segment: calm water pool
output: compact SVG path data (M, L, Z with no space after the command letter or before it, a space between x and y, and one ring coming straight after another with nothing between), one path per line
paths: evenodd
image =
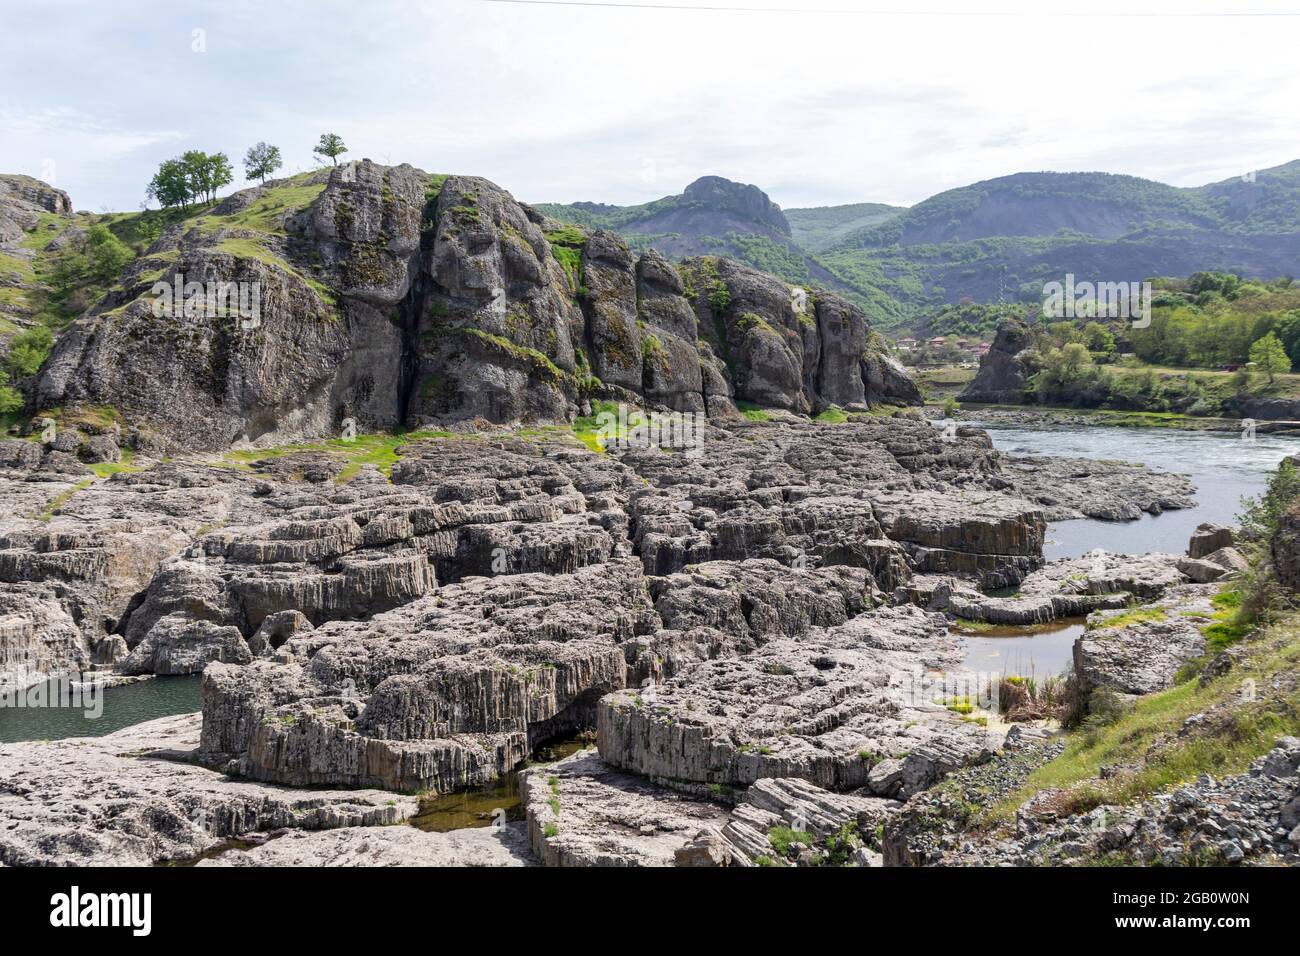
M30 707L0 706L0 743L101 736L141 722L161 717L194 712L200 709L199 676L159 677L100 690L102 713L97 718L88 716L84 707Z

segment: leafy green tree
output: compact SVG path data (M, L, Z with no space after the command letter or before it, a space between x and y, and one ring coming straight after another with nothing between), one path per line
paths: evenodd
M1282 343L1291 361L1291 368L1295 369L1300 362L1300 309L1295 309L1284 313L1275 326L1274 332Z
M196 202L203 201L214 202L216 192L233 181L233 169L227 155L223 153L208 154L199 150L189 150L179 158L185 170L190 200Z
M1052 348L1042 356L1040 368L1036 376L1036 386L1041 397L1050 398L1094 378L1098 372L1085 345L1080 342L1071 342L1060 348Z
M1289 370L1291 363L1284 347L1276 335L1271 332L1257 341L1250 347L1249 356L1250 360L1258 370L1266 375L1271 385L1277 374Z
M1276 531L1280 517L1300 496L1300 470L1288 459L1284 459L1268 480L1265 492L1258 498L1242 498L1243 511L1238 515L1245 537L1254 540L1266 540Z
M1062 347L1070 343L1082 341L1082 336L1072 321L1058 321L1050 324L1047 328L1048 335L1055 344Z
M189 173L186 166L181 159L170 159L161 163L147 189L147 196L156 200L164 207L180 206L183 210L187 209L191 197Z
M0 415L7 415L17 411L23 407L24 401L20 392L8 384L9 379L6 372L0 369Z
M244 159L245 179L251 179L257 177L264 184L267 177L282 165L280 150L277 146L271 145L264 142L260 142L248 149Z
M233 182L234 171L228 156L223 151L207 156L207 179L209 190L208 195L209 201L215 201L216 192Z
M1086 346L1090 352L1105 354L1113 353L1116 348L1115 338L1108 327L1098 322L1090 322L1083 328L1083 338Z
M89 228L86 245L89 272L96 279L102 282L112 281L117 278L121 271L134 257L132 251L123 243L103 224L98 224Z
M1219 272L1196 272L1188 280L1189 291L1193 294L1199 296L1205 293L1216 293L1226 299L1235 299L1241 290L1242 282L1241 278L1235 274Z
M209 157L205 152L198 150L188 150L179 158L185 171L188 193L190 201L197 203L201 202L209 193L210 174Z
M312 150L315 155L331 159L334 165L338 165L338 156L349 151L340 136L333 133L326 133L321 135L318 145Z
M50 329L44 326L35 326L13 337L10 343L10 350L6 362L9 372L17 379L29 377L38 371L51 350L53 343L53 335Z

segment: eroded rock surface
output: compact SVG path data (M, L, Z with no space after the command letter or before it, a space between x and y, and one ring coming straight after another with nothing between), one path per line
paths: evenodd
M530 852L524 827L519 823L506 823L498 827L468 828L445 833L425 832L409 826L344 827L318 831L293 830L251 847L230 849L198 862L201 867L353 867L390 866L447 867L516 867L537 865Z
M188 761L198 746L199 718L198 714L152 720L103 737L0 745L0 864L12 866L49 865L140 865L190 859L240 834L284 828L320 829L393 824L416 811L415 799L373 790L290 790L234 779Z
M975 428L948 437L921 419L862 417L832 426L773 411L772 420L720 419L704 428L702 454L619 443L597 455L563 429L440 432L396 444L388 473L333 457L326 448L250 453L220 467L194 459L155 463L76 486L51 508L49 495L70 487L39 460L11 467L0 480L43 510L8 520L0 559L6 654L32 655L44 641L46 670L91 666L123 675L203 672L201 735L187 746L203 764L148 760L176 790L275 794L258 813L236 807L209 839L171 825L144 848L109 834L85 851L115 858L170 859L196 855L241 832L366 825L409 813L405 805L310 803L323 787L446 792L498 781L548 741L596 726L600 753L526 778L531 848L548 864L690 865L754 863L777 820L812 814L819 844L785 861L809 864L831 852L823 826L874 828L893 805L999 749L1001 737L949 705L963 650L945 615L1073 613L1156 596L1188 580L1173 561L1099 555L1042 568L1043 508L1017 494L1004 460ZM323 859L361 863L379 851L405 861L503 861L515 848L345 832L312 838L282 836L212 858L224 864ZM109 773L123 758L90 744L83 759ZM976 588L1020 583L1021 598L986 598ZM877 847L861 832L855 863L872 866ZM550 775L559 778L559 821L552 819ZM130 796L153 801L153 775ZM51 744L71 765L80 749Z
M1202 630L1215 613L1211 598L1218 589L1214 586L1188 584L1170 589L1164 597L1137 610L1102 610L1089 618L1089 628L1074 644L1075 671L1087 686L1103 686L1128 694L1145 694L1171 687L1182 665L1206 653L1206 640Z
M521 780L530 845L544 864L550 866L674 866L676 855L701 828L721 828L729 819L725 807L655 786L644 778L609 767L594 752L586 751L549 766L526 772Z
M800 638L776 638L745 657L704 662L646 691L626 690L603 697L598 706L598 745L604 761L657 780L744 787L763 777L801 777L829 790L848 790L872 784L880 793L916 792L954 768L986 758L997 743L986 729L947 710L941 692L924 684L924 671L956 671L960 665L959 639L949 633L946 619L912 607L880 608L838 627L812 630ZM873 782L868 775L875 765L891 757L900 761L897 776Z

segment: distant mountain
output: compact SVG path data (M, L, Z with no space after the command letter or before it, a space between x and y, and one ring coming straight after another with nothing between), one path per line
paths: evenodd
M965 299L978 303L1030 303L1040 299L1044 282L1069 274L1101 281L1133 281L1216 269L1261 278L1300 274L1300 160L1202 187L1182 188L1132 176L1098 173L1019 173L945 191L909 208L870 203L782 211L761 189L709 175L689 185L683 193L637 206L620 207L590 202L538 207L551 216L591 228L602 227L620 233L636 248L653 246L672 259L702 254L729 255L787 280L825 285L857 301L880 328L914 327L924 316Z
M1155 276L1184 276L1196 271L1221 270L1261 278L1300 274L1300 166L1297 162L1197 188L1179 188L1141 178L1100 173L1020 173L943 192L882 223L850 232L836 246L819 250L821 259L839 278L880 301L895 301L899 318L966 298L981 302L1030 302L1041 297L1042 283L1070 272L1081 278L1110 281L1136 281Z
M814 253L833 247L849 235L881 224L906 211L907 207L894 206L877 203L858 203L838 206L786 209L784 214L791 227L793 239L801 246Z
M780 208L757 186L738 183L716 176L705 176L688 185L681 194L634 206L617 206L592 202L565 204L541 203L534 207L550 216L588 228L603 228L618 233L637 251L653 247L669 258L681 259L697 255L722 255L732 257L792 282L817 282L851 294L857 291L831 274L794 236L794 228Z

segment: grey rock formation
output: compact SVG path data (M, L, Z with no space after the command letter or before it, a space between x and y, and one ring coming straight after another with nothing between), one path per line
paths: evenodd
M1223 548L1232 546L1236 543L1234 533L1231 528L1211 522L1204 522L1197 526L1189 542L1187 557L1194 559L1201 559Z
M875 834L901 805L897 801L855 793L836 793L825 790L799 778L762 778L745 791L720 836L732 854L730 862L767 863L786 862L793 855L795 865L822 865L831 861L836 850L840 859L833 861L839 865L879 865L869 847L875 840ZM777 827L788 829L811 842L804 852L797 852L789 848L785 857L771 839L771 832Z
M939 576L919 576L896 592L896 599L934 610L944 610L959 618L999 625L1039 625L1063 618L1087 615L1095 611L1123 609L1136 601L1149 601L1160 597L1169 589L1195 579L1183 569L1188 559L1157 553L1134 556L1110 553L1099 549L1078 558L1055 561L1025 577L1014 597L996 597L980 593L962 580ZM1200 562L1214 570L1214 579L1225 574L1224 568L1209 562Z
M597 726L600 754L561 782L559 822L549 818L552 772L528 775L531 845L546 863L748 864L772 851L766 832L791 813L842 826L862 817L855 845L831 853L828 830L785 862L877 861L869 833L895 803L996 751L1001 737L947 706L961 671L962 641L944 616L919 608L997 607L973 586L1024 581L1024 600L1061 613L1118 603L1117 594L1153 597L1187 579L1167 560L1095 556L1042 569L1042 508L1018 496L986 434L970 428L948 438L922 420L866 416L833 426L774 412L775 420L719 419L703 431L703 454L620 445L595 455L563 429L448 431L399 443L388 477L372 466L349 470L329 447L240 457L235 469L184 458L88 482L20 465L0 475L0 491L23 505L0 529L0 594L24 619L0 644L11 661L47 640L45 672L94 666L124 675L203 672L203 723L194 764L166 761L194 780L241 786L451 791L498 781L553 739ZM284 860L362 862L379 847L403 861L506 860L514 846L343 834L243 841L213 859L232 866ZM281 809L249 824L246 813L209 841L170 829L154 850L104 842L109 857L176 858L217 849L217 840L294 825L304 814ZM347 810L321 827L393 822L388 814ZM609 829L608 820L640 821L633 829Z
M35 385L33 410L113 407L128 427L147 428L178 449L212 449L338 435L349 419L366 429L477 419L504 423L569 421L594 397L725 417L734 412L733 398L802 411L879 402L918 403L920 394L904 370L866 347L870 329L862 310L829 294L815 295L728 260L700 260L686 272L708 271L709 281L688 289L677 269L655 252L637 258L613 232L582 233L519 204L505 190L479 177L433 177L405 165L386 167L364 160L238 192L212 209L202 230L179 225L168 230L125 271L119 286L61 337ZM260 311L254 322L204 307L160 314L158 289L179 283L239 283L259 291ZM100 443L85 453L97 461L113 453Z
M5 866L58 865L122 866L189 860L243 834L289 828L312 830L393 824L416 811L416 800L379 791L292 791L236 780L187 761L199 741L198 714L152 720L103 737L0 745L0 861Z
M1182 665L1206 652L1206 641L1201 629L1214 610L1210 600L1217 587L1189 584L1170 588L1165 596L1137 611L1099 611L1089 619L1089 629L1077 639L1074 648L1075 672L1087 687L1109 687L1127 694L1147 694L1170 687Z
M1279 517L1277 530L1269 544L1271 563L1279 581L1284 587L1292 591L1300 591L1300 507L1292 506Z
M381 826L343 827L326 830L290 830L274 838L247 848L235 847L198 861L199 867L364 867L385 866L454 867L516 867L537 865L529 850L526 832L521 823L506 823L500 826L461 829L445 833L423 832L411 826Z
M198 674L212 661L242 664L249 663L253 656L239 629L232 626L218 626L206 621L192 621L183 614L165 616L154 624L141 641L117 666L117 671L128 675L151 674L166 675Z
M909 790L922 789L950 769L986 758L995 745L982 727L961 721L921 679L926 670L957 670L959 645L942 616L904 607L878 609L835 628L811 631L803 637L772 639L747 657L704 662L650 689L612 693L598 702L598 747L605 762L655 779L743 787L767 776L800 777L829 790L862 788L875 762L902 753Z
M1014 493L1040 504L1048 521L1059 521L1085 517L1105 521L1137 520L1146 514L1158 515L1167 510L1195 507L1191 480L1182 475L1154 471L1144 465L1102 460L1008 455L1002 459L1002 476Z
M958 398L963 402L994 404L1018 404L1023 401L1029 385L1029 373L1022 354L1032 343L1032 333L1025 324L1015 320L1006 320L1000 324L989 350L980 360L980 367L976 376Z
M677 855L702 828L721 828L729 819L724 807L656 786L642 778L610 768L589 750L552 765L528 771L521 778L521 791L526 812L529 842L543 865L616 867L637 866L674 866Z

